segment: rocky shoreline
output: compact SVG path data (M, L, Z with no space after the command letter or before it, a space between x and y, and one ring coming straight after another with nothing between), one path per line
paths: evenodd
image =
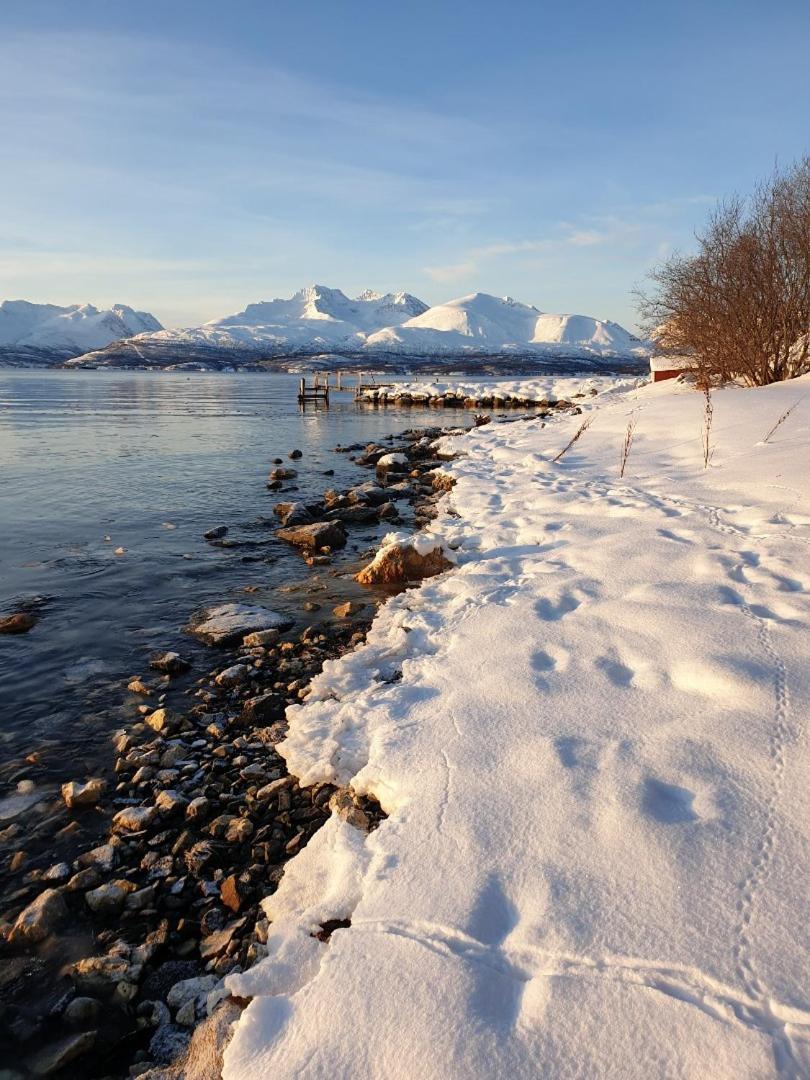
M133 678L126 689L140 701L137 720L113 736L114 765L108 777L66 777L60 799L45 801L30 781L21 781L0 827L0 850L4 863L0 1040L5 1060L16 1062L2 1073L5 1080L30 1076L149 1077L179 1076L175 1063L198 1044L209 1073L184 1070L183 1076L215 1076L210 1067L240 1003L227 999L221 979L261 957L268 921L263 917L259 901L275 889L285 865L334 811L364 829L375 828L382 816L378 805L327 784L301 789L274 748L284 736L286 707L307 697L309 681L327 662L363 642L376 605L347 600L333 608L330 622L316 621L301 632L267 610L238 604L203 613L190 629L219 647L210 672L193 680L183 657L173 652L153 657L149 674ZM332 564L353 527L399 519L397 501L408 500L417 529L433 516L443 478L432 475L439 464L432 443L447 429L410 431L383 444L338 448L375 472L375 479L342 492L328 491L316 503L280 502L278 536L298 549L313 568ZM404 544L390 544L394 558L380 560L379 555L356 579L400 591L409 581L440 571L450 564L438 553L423 559ZM267 486L283 495L296 470L278 460ZM302 606L315 614L321 605L312 597ZM225 533L209 537L212 542L228 542ZM210 636L212 619L223 633ZM322 926L324 941L335 927Z

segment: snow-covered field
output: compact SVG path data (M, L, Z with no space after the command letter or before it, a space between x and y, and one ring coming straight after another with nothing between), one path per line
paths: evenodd
M477 400L493 398L504 401L536 402L578 398L633 387L643 381L637 377L596 375L578 377L548 376L507 380L492 380L463 381L458 379L408 382L396 382L393 386L365 390L361 399L371 402L389 400L396 401L407 395L414 403L428 403L447 396Z
M700 441L704 399L673 382L584 402L593 423L559 462L552 462L585 417L487 426L449 444L462 455L447 468L457 480L430 532L457 549L458 568L388 602L363 647L326 668L304 705L291 710L291 730L281 752L304 781L331 780L377 796L390 817L368 836L334 817L290 864L267 910L273 921L265 961L228 981L232 992L253 998L226 1053L225 1080L265 1077L500 1077L733 1078L810 1076L810 1007L807 896L810 820L806 719L810 711L810 552L810 445L804 401L764 444L762 439L780 415L810 389L810 377L761 390L725 390L714 394L713 459L704 470ZM631 416L638 422L626 474L618 479L620 447ZM351 919L324 944L311 935L329 919Z

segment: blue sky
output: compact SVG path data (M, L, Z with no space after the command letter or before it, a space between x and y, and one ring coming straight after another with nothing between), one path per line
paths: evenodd
M635 324L632 288L658 258L675 248L686 249L717 196L747 189L774 165L810 151L809 6L806 2L544 3L421 2L394 4L311 1L138 0L3 0L0 54L0 297L56 302L128 303L151 310L168 325L194 324L318 281L354 294L365 288L412 291L431 304L476 290L516 297L550 311L574 311Z

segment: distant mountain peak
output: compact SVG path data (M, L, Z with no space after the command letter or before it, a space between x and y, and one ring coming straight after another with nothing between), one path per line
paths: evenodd
M114 342L137 334L161 331L162 325L149 313L136 310L125 304L116 304L108 309L100 309L90 303L78 303L70 305L39 304L27 301L2 301L0 305L0 360L5 355L40 357L44 360L75 357L93 349L103 348Z

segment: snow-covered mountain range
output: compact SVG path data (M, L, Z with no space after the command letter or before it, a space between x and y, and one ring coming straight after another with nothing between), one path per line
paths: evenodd
M192 328L163 330L152 317L118 305L110 312L98 312L88 305L65 309L11 302L0 305L0 361L7 346L18 348L28 345L63 350L60 358L71 357L70 366L240 366L261 364L279 366L328 354L329 363L340 362L335 354L395 367L415 361L456 361L463 366L490 359L579 361L594 366L617 360L637 361L645 355L645 345L618 324L586 316L549 314L509 298L475 293L432 307L406 292L382 294L368 291L351 300L340 290L314 284L288 298L252 303L240 312ZM6 331L2 315L8 308ZM99 340L88 340L95 331ZM31 327L36 313L43 313Z
M22 300L0 301L0 361L23 363L54 363L108 346L114 342L140 334L161 331L162 325L149 313L135 310L127 305L115 304L111 309L101 310L90 304L76 304L65 306L32 303Z

